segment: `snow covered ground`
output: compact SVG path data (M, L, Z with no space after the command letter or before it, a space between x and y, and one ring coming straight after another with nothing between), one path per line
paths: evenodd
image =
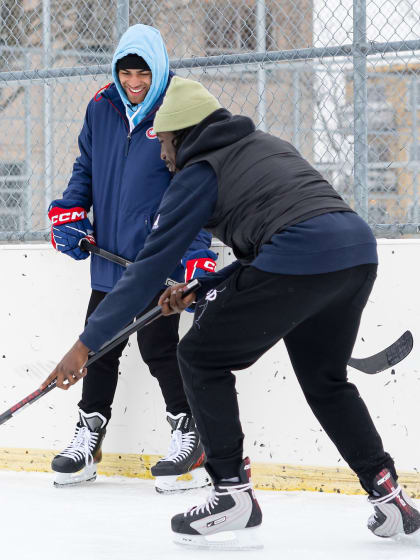
M264 515L260 537L264 544L264 550L239 552L190 550L171 543L170 516L203 501L206 491L197 491L193 494L163 496L156 494L152 482L134 479L99 477L95 483L82 487L55 489L52 485L53 474L0 472L0 558L23 560L195 560L199 558L221 560L240 557L252 560L406 560L419 560L420 546L406 540L401 542L376 538L366 529L366 521L371 511L365 497L299 492L275 492L261 491L257 493Z

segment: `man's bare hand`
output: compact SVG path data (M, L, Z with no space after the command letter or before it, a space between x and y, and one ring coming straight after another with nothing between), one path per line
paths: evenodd
M56 378L57 380L56 386L64 390L66 390L82 378L87 374L87 370L84 366L88 358L89 350L79 339L57 365L53 371L45 380L40 387L41 391Z
M158 303L162 308L162 314L166 316L184 311L188 307L195 301L195 293L190 294L184 298L182 298L183 291L187 283L179 283L167 288L160 297Z

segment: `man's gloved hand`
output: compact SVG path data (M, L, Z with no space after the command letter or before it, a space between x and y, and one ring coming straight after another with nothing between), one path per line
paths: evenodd
M218 255L214 252L208 249L206 250L198 250L190 253L188 257L184 257L181 262L185 269L185 282L187 283L192 279L201 277L209 273L214 273L216 268L216 262ZM195 302L190 307L186 308L186 311L193 313L195 309Z
M93 228L91 223L84 208L77 206L71 201L62 200L52 202L49 208L48 215L51 222L51 243L55 249L68 255L77 260L82 260L89 257L89 252L82 250L79 246L81 239L87 238L90 243L95 244L95 240L93 236Z
M208 249L206 250L199 250L192 253L189 256L182 259L182 264L185 269L185 282L189 282L190 280L204 276L206 274L215 272L218 255L214 252Z

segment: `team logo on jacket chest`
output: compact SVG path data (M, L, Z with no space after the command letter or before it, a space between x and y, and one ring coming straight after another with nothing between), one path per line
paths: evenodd
M154 131L153 127L149 127L151 128L147 129L146 134L147 138L151 139L152 140L157 138L157 136L155 132Z

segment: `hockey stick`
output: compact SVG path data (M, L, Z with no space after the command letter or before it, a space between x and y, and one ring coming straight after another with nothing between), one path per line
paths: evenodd
M366 358L357 359L352 357L348 363L350 366L363 372L369 374L375 374L394 366L403 360L411 351L413 347L413 338L410 331L406 331L398 340L382 351L376 354Z
M118 333L112 340L104 344L97 353L93 352L89 353L89 357L84 367L85 369L113 348L129 337L133 333L147 326L155 320L162 316L161 306L157 305ZM56 380L54 380L43 390L38 389L20 401L0 415L0 425L4 423L28 406L32 404L56 387ZM185 287L182 298L197 290L200 286L200 282L195 278Z
M124 258L109 252L91 243L84 237L79 243L80 248L85 251L95 254L103 258L112 262L126 267L133 262Z
M84 237L79 243L80 248L85 251L95 254L105 259L117 264L127 267L131 264L133 264L133 262L120 256L107 251L91 243ZM167 278L165 282L165 286L170 286L176 284L177 282L171 278Z

